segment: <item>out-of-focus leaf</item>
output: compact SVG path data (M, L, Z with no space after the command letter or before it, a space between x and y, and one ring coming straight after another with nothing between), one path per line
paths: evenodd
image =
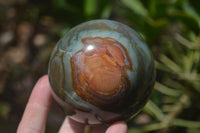
M190 5L191 3L192 8L193 8L198 12L196 13L200 14L200 5L198 0L189 0Z
M108 18L110 16L112 9L111 5L109 4L107 4L103 9L101 14L101 18Z
M85 20L89 20L94 19L104 18L106 19L110 16L112 8L112 4L111 1L107 0L84 0L83 12Z
M169 24L169 21L167 19L163 18L160 19L152 20L147 21L148 25L149 23L150 28L149 29L151 30L145 29L143 30L145 31L147 38L148 36L148 40L146 41L150 42L150 40L155 41L158 37L166 28Z
M160 59L162 62L164 64L173 71L173 72L178 73L182 71L181 67L173 61L166 56L165 55L161 55L160 58Z
M121 0L122 3L134 12L139 15L140 15L144 17L148 17L148 11L147 10L143 5L140 0Z
M150 100L149 100L147 104L145 105L144 110L146 112L159 120L162 121L165 116L162 111L155 103Z
M0 117L7 118L10 112L11 108L9 104L5 103L0 103Z
M200 133L200 129L194 128L189 128L187 131L187 133Z
M66 8L66 4L67 6L66 0L52 0L53 4L54 7L59 8Z
M156 69L162 70L163 71L170 72L171 70L165 65L164 65L161 63L157 61L155 61L155 65Z
M183 5L183 9L186 10L184 11L194 17L198 22L200 25L200 16L199 15L189 3L188 1L185 1ZM198 4L199 6L199 3Z
M180 44L182 44L187 47L191 49L198 50L200 49L200 43L197 42L196 44L192 42L191 42L183 37L179 34L177 34L176 33L175 38L179 43L180 41Z
M170 5L170 1L153 0L149 0L148 5L147 4L149 11L149 13L151 17L156 19L158 18L162 18L160 17L166 16L166 9L170 8L171 7Z
M155 87L155 89L164 94L170 96L176 97L180 95L181 93L179 90L173 89L166 86L158 82L156 82Z
M90 17L96 13L98 4L98 0L84 0L84 13L86 17Z
M200 122L186 120L180 119L174 119L172 122L173 125L184 127L193 128L200 128Z
M51 31L54 35L61 37L65 35L64 34L68 32L70 28L71 27L62 26L64 27L56 26L52 28Z
M139 129L132 129L134 128L130 129L126 132L129 133L144 133L146 132Z
M200 74L194 73L179 73L178 75L180 79L186 80L189 81L196 81L200 82ZM200 89L199 90L200 92Z
M173 87L181 90L185 90L185 86L179 82L170 78L168 78L164 80L166 81L162 82L167 85L169 87Z
M197 34L199 33L199 23L197 19L193 16L185 12L176 10L169 10L168 13L168 15L176 20L178 20L183 23L185 24Z

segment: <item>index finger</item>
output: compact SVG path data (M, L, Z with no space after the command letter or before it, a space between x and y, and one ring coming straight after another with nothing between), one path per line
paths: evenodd
M31 133L36 132L40 133L45 131L45 127L47 115L51 104L52 98L51 93L51 89L47 75L46 75L42 77L41 77L34 87L28 102L24 113L21 121L18 127L17 133Z

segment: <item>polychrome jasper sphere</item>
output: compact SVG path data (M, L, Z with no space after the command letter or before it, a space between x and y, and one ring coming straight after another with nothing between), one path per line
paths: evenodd
M153 58L151 53L144 42L133 29L119 22L107 20L95 20L80 24L72 29L59 40L52 53L49 64L49 77L50 83L53 89L53 95L55 99L68 115L73 119L79 122L84 123L91 124L110 123L121 120L125 120L136 114L146 103L150 94L151 94L155 79Z

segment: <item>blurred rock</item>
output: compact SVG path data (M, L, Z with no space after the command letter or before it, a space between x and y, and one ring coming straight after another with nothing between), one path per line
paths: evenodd
M26 73L24 77L23 75L23 77L19 79L19 81L14 82L13 86L14 85L13 87L12 85L12 89L16 92L26 91L29 92L32 90L34 84L34 80L31 74L29 72L27 75Z
M11 5L15 3L17 1L15 0L0 0L0 4L5 5Z
M144 113L142 113L138 115L134 120L136 124L143 125L147 124L151 122L151 120L150 116Z
M16 48L12 48L10 49L8 54L9 58L12 63L19 64L25 61L28 53L27 54L27 49L24 47L19 47L21 48L18 47Z
M7 119L8 119L11 108L9 104L4 102L0 102L0 117L6 120Z
M54 24L54 18L53 18L49 16L43 16L40 21L41 24L45 26L50 27Z
M33 33L33 29L34 29L32 24L28 22L21 22L17 27L17 31L16 29L17 33L17 39L19 44L23 44L28 43L28 41L32 35Z
M6 14L7 16L7 19L12 19L16 17L16 9L14 8L10 8L10 10L9 8Z
M39 34L35 35L35 36L33 40L33 42L36 47L40 47L44 45L47 41L47 37L43 34Z
M5 80L0 80L0 94L2 94L4 90L5 84Z
M7 45L12 42L14 38L14 34L13 31L5 31L7 32L2 32L4 33L0 34L0 43L1 47L3 47Z

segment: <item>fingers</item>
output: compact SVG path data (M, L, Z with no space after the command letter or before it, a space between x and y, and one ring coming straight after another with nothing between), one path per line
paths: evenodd
M103 125L95 125L91 126L91 133L105 133L105 132L108 127L106 125L102 124Z
M127 124L124 122L117 122L113 124L106 130L106 133L126 133L127 131Z
M21 121L18 127L17 133L40 133L44 132L45 128L46 120L49 109L51 104L52 98L51 93L51 89L47 75L41 77L34 87L28 102L24 113Z
M45 127L47 115L51 104L52 99L51 92L51 88L49 82L48 77L47 75L40 78L40 79L36 84L33 90L29 100L27 104L26 108L21 121L18 127L17 133L42 133L45 131ZM84 130L85 125L77 122L67 117L66 117L60 129L59 133L82 133ZM119 122L112 124L107 130L106 127L97 126L92 128L92 132L96 131L95 132L95 133L100 132L104 132L106 130L106 132L107 133L126 133L127 131L127 127L126 123L122 122Z
M122 122L117 122L113 124L106 130L107 127L104 125L100 125L92 126L91 129L91 133L105 133L103 132L108 133L127 133L127 125L126 123L121 121ZM59 131L59 133L83 133L84 131L85 125L77 122L73 120L68 117L66 117Z
M77 122L73 120L68 117L66 117L59 131L59 133L83 133L85 125Z

